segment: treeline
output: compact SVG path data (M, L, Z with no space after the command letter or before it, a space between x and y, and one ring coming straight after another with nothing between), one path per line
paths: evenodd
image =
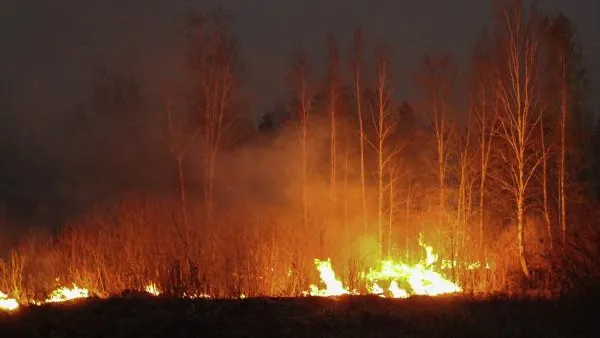
M371 50L359 28L348 45L342 48L333 35L323 41L328 51L327 72L315 75L305 50L295 50L288 77L289 97L280 111L264 115L256 131L243 120L244 106L239 93L242 68L238 46L226 15L189 16L189 54L186 80L164 86L159 114L140 114L148 131L134 136L154 142L160 163L145 163L129 174L133 181L155 166L173 187L170 194L158 189L134 189L135 193L116 197L70 222L56 235L29 234L0 267L0 288L19 298L30 298L53 288L56 282L75 283L100 293L113 293L155 282L169 293L193 292L228 297L244 295L298 295L318 279L312 259L330 257L337 272L350 288L363 288L360 273L385 258L412 262L421 259L420 234L452 268L445 271L466 290L501 291L528 286L553 291L579 290L598 280L600 237L597 210L598 129L586 103L586 74L572 24L563 14L547 15L534 8L525 8L521 1L496 2L492 26L482 34L471 49L468 69L458 69L450 56L425 56L411 78L421 97L399 101L389 72L394 60L382 44ZM490 268L468 269L473 261ZM134 152L140 162L152 158ZM365 62L373 52L375 65Z

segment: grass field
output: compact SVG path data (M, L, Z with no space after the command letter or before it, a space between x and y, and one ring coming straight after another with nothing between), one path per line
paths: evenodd
M462 296L435 298L413 297L406 299L386 299L375 297L349 296L338 298L260 298L235 300L175 299L149 297L92 299L66 304L51 304L22 308L12 313L0 313L0 337L232 337L489 337L598 337L600 332L600 297L553 300L527 299L497 299L475 300Z

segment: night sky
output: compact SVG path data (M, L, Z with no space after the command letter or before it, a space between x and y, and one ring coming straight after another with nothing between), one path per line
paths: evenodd
M369 43L382 42L388 45L391 52L395 86L401 93L409 91L408 81L420 55L426 53L449 52L462 62L473 39L489 21L491 1L473 0L442 1L436 0L406 1L363 0L245 1L236 0L216 1L160 1L110 0L106 1L68 0L53 1L5 0L0 3L0 71L4 105L24 116L55 115L84 100L92 67L108 67L118 72L138 74L150 87L163 81L164 74L174 74L181 65L183 41L184 13L187 8L211 8L217 3L232 11L247 71L245 78L254 114L270 107L282 91L283 81L293 48L302 42L313 58L322 63L325 53L325 35L334 31L346 51L353 28L361 23ZM600 82L600 53L598 17L600 2L596 0L541 0L540 5L543 10L561 9L576 23L584 49L588 66L594 69L592 78L595 83Z

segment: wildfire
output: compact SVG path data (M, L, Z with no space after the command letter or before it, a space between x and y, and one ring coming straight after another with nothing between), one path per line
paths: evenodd
M89 297L89 291L86 289L77 287L74 283L72 288L62 287L55 290L51 293L49 298L45 300L45 303L53 303L69 301L71 300Z
M490 268L488 264L470 263L442 260L438 262L438 256L434 251L433 247L424 243L420 235L418 244L424 251L425 257L415 264L408 264L391 260L382 260L376 267L362 273L360 277L365 283L365 289L368 294L377 295L381 297L400 298L406 298L412 295L427 295L432 296L459 292L463 289L457 284L447 279L437 271L436 267L442 271L459 266L468 270L478 269L482 268L486 269ZM309 286L309 290L304 295L324 297L352 294L359 294L358 290L351 290L336 276L330 258L325 260L315 259L314 264L319 273L320 279L325 288L320 288L315 284ZM21 303L31 305L39 305L47 303L57 303L89 297L89 289L77 287L74 283L71 288L67 287L61 287L51 292L47 299L43 301L31 300ZM0 310L11 311L19 308L21 304L15 299L9 297L4 293L0 291ZM153 296L160 296L162 292L155 282L149 282L143 289ZM182 297L191 299L198 298L213 298L205 293L185 292ZM243 299L247 298L246 294L241 293L238 298Z
M367 282L367 293L383 297L406 298L411 295L427 295L432 296L460 292L463 288L448 280L439 273L435 271L433 265L438 261L438 255L434 253L433 247L425 244L420 235L419 244L425 251L426 257L415 265L409 265L401 262L397 263L391 260L385 260L380 263L377 269L370 269L367 274L363 273L361 277ZM326 289L320 289L314 285L310 285L310 291L304 293L313 296L337 296L347 294L357 294L357 291L349 291L336 276L329 259L322 261L315 258L315 265L320 274L320 278ZM386 289L381 285L387 285Z
M317 270L319 271L321 280L325 283L327 289L320 289L314 285L310 285L310 291L308 294L312 296L321 296L325 297L330 296L336 296L350 293L343 285L341 281L337 279L333 270L330 259L323 261L316 259L314 260Z
M378 270L370 270L365 276L366 280L376 287L368 287L369 292L373 294L382 294L381 287L377 284L387 280L389 284L388 290L393 298L405 298L412 294L417 295L429 295L431 296L459 292L463 290L457 285L446 279L423 262L420 262L412 266L402 263L396 263L388 260L382 262ZM405 285L409 287L410 292L400 287L400 285Z
M12 311L15 310L19 307L19 303L15 300L17 299L10 298L4 293L0 291L0 310L8 311Z
M152 282L145 286L145 291L155 296L159 296L161 293L160 289L157 287L155 283Z

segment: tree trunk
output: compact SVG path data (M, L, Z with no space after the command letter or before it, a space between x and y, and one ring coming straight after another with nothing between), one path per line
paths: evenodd
M525 255L524 230L524 216L523 197L519 196L517 199L517 230L518 248L518 252L521 269L524 275L528 278L530 277L528 266Z
M189 226L188 224L187 205L186 197L185 180L183 166L183 159L181 156L176 158L177 163L180 200L182 210L182 214L184 226L184 231L185 236L184 238L185 244L187 247Z
M411 180L409 177L408 188L406 205L406 209L405 236L405 258L407 262L409 259L409 243L408 228L410 223L410 219L411 213L410 214L411 206Z
M561 96L561 110L560 139L561 145L559 165L559 189L561 236L561 244L564 249L566 242L566 231L567 227L566 212L566 191L565 187L566 175L565 167L566 155L566 130L568 102L568 96L567 69L565 53L563 50L561 64L562 71Z
M348 175L349 153L349 149L348 138L346 138L344 162L344 203L343 222L347 233L348 231Z
M380 137L378 144L378 169L377 173L378 187L377 195L378 199L378 224L379 246L379 256L382 257L383 237L383 212L384 190L384 179L383 156L383 139Z
M540 121L540 129L541 133L540 140L542 148L543 155L542 164L542 180L543 200L543 204L544 220L546 224L547 228L547 232L549 237L549 247L551 251L553 247L553 242L552 227L548 205L547 170L547 159L545 145L544 129L545 127L543 120L543 114Z
M392 229L393 223L394 201L394 177L390 172L389 187L389 207L388 205L389 211L388 217L387 238L387 259L391 259L392 249Z
M330 121L330 182L331 196L333 203L334 210L337 210L337 162L337 117L338 81L338 54L337 45L334 38L331 36L329 43L329 99Z
M302 220L303 228L305 235L308 228L308 168L307 137L307 126L303 123L302 138L302 199Z
M482 170L480 181L479 198L479 242L480 258L485 260L486 253L485 255L484 236L484 214L485 206L484 202L485 194L484 190L485 186L485 174Z
M365 143L364 120L362 105L362 88L361 77L362 47L362 31L358 28L354 34L354 56L355 58L353 68L356 105L359 128L360 163L361 198L363 215L364 235L367 235L369 231L368 223L369 221L367 204L366 187L365 160Z

